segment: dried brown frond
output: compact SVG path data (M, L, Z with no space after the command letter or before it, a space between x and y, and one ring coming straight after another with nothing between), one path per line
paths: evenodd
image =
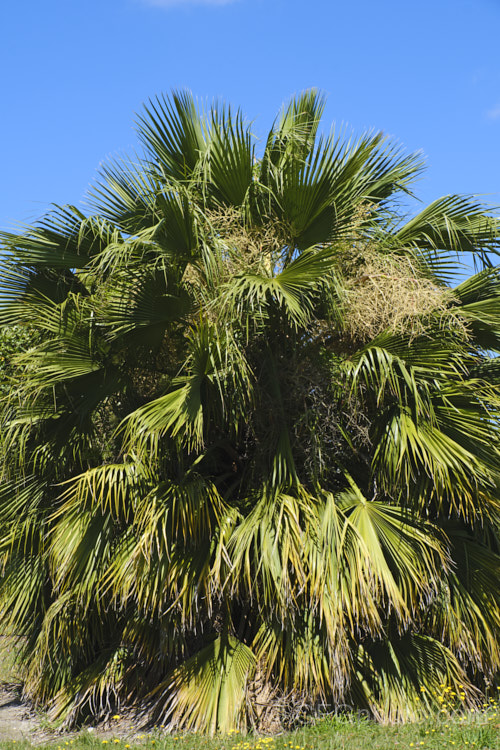
M385 330L408 335L412 338L424 334L428 327L431 315L435 320L436 314L443 319L448 318L455 329L466 336L466 326L459 316L454 313L452 308L453 296L449 289L438 286L420 273L415 262L410 256L370 252L366 247L357 259L353 256L350 269L351 275L345 281L345 296L342 313L345 331L355 341L366 342Z
M207 222L211 239L222 247L224 258L224 264L229 275L256 267L269 271L278 263L290 237L289 228L272 218L268 218L258 225L248 223L242 215L241 211L233 207L226 207L206 212Z

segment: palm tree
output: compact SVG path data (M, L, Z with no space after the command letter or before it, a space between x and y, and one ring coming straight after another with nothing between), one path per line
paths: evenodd
M152 720L173 727L213 732L291 721L302 712L348 705L369 709L379 720L407 720L435 708L442 683L472 702L500 668L499 429L500 274L492 261L500 246L499 222L471 197L448 196L407 217L403 206L423 165L377 133L352 140L342 134L319 135L322 98L313 90L295 98L274 123L261 154L241 113L219 104L203 115L187 92L151 101L137 123L144 154L107 165L92 193L89 217L72 206L58 207L23 234L4 234L2 325L29 325L38 337L18 358L12 388L2 407L1 559L0 610L3 628L24 636L21 658L27 696L68 723L137 706ZM471 253L476 274L456 285L461 259Z

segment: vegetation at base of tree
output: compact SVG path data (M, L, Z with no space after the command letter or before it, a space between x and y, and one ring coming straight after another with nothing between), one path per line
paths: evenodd
M354 714L348 714L326 718L310 726L305 726L295 731L272 736L230 734L213 738L204 735L188 734L167 735L157 730L143 734L118 734L110 729L105 735L84 730L75 735L62 735L48 742L32 744L28 741L6 742L2 744L2 750L30 750L35 747L44 750L344 750L399 750L403 748L419 750L441 750L445 747L463 750L500 750L500 736L497 709L495 705L476 714L449 716L436 716L418 722L402 725L384 726Z
M242 114L218 103L204 115L186 92L150 102L137 122L143 154L106 165L92 193L89 215L71 206L58 207L22 234L3 234L1 325L29 325L38 341L18 358L11 390L2 403L0 511L0 616L3 630L24 638L20 663L27 697L66 725L136 707L147 720L176 729L213 733L252 728L269 731L325 707L351 705L386 723L413 720L439 709L439 686L446 684L469 708L476 706L485 687L497 679L500 665L499 428L500 274L495 263L500 245L500 224L475 198L449 195L414 213L404 208L423 163L377 133L354 140L345 134L320 135L322 98L313 90L295 98L279 115L260 151ZM471 253L477 272L464 282L456 278Z

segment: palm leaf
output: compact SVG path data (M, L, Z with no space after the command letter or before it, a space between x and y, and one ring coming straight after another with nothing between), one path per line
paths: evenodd
M245 728L245 699L247 683L255 667L255 656L247 646L229 634L218 637L183 663L161 684L151 693L156 705L154 718L173 728L206 732L212 735Z

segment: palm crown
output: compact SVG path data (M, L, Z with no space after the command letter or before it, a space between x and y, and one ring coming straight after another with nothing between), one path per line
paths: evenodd
M352 140L317 134L323 101L313 90L297 97L276 121L260 155L241 113L217 104L204 116L186 92L150 102L137 124L145 153L138 159L108 164L93 191L90 217L69 206L57 208L22 235L4 235L2 324L23 323L36 333L35 343L17 358L17 372L2 411L1 556L0 612L5 626L26 637L23 664L26 693L68 721L113 712L119 704L141 705L156 722L212 732L290 718L305 707L348 704L364 707L383 720L408 719L432 707L438 684L458 685L469 702L500 667L498 365L494 354L500 350L500 275L490 259L500 245L499 225L474 199L448 195L407 219L397 201L423 167L418 157L405 155L378 133ZM471 252L479 270L469 279L453 287L459 256Z

